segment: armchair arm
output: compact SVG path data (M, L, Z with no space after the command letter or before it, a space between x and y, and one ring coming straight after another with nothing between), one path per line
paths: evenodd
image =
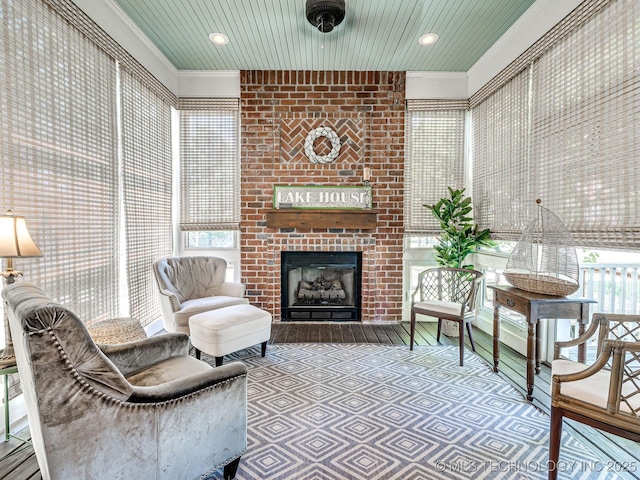
M607 372L609 380L608 390L606 394L606 409L611 414L618 414L620 410L621 400L626 402L629 398L637 396L637 387L633 381L629 382L625 377L634 377L635 373L625 372L625 351L640 352L640 345L636 342L627 342L618 340L604 339L600 355L593 364L583 370L562 375L554 374L552 380L552 404L563 395L560 392L562 383L583 380L599 373L606 367L611 359L611 369ZM630 383L626 388L622 387L625 382ZM632 387L632 393L628 392L628 387Z
M129 374L148 367L160 361L176 356L184 356L188 355L189 343L189 339L188 335L181 333L168 333L170 334L160 335L124 344L114 345L98 345L102 351L120 371L125 376Z
M555 343L554 348L554 360L560 359L561 349L580 345L587 342L596 332L600 324L597 322L592 322L584 333L576 338L566 341L559 341Z
M172 311L175 312L179 311L181 308L181 303L177 295L170 291L166 289L160 288L159 290L161 295L167 298L171 307Z
M233 362L206 371L154 386L146 387L134 386L132 395L127 401L137 403L146 403L163 402L177 399L191 394L215 385L225 383L241 380L246 382L247 366L240 362Z
M243 298L245 293L245 285L241 283L237 282L223 282L220 288L219 295L236 297Z

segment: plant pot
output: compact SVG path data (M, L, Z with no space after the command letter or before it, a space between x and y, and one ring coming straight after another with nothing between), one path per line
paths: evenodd
M448 320L442 320L442 324L441 333L449 337L459 337L459 330L457 322L453 322Z

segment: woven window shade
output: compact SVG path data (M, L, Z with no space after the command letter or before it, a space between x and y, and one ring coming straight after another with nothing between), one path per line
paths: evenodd
M156 94L172 106L176 105L177 99L175 95L157 79L116 41L110 36L71 0L40 0L48 5L106 53L119 62L120 68L127 71L137 78Z
M493 239L517 240L532 214L535 203L531 201L531 194L529 190L530 167L529 150L530 119L529 114L529 94L531 71L526 69L479 105L471 109L473 180L474 220L483 228L490 228Z
M532 161L536 168L532 173L535 194L564 221L579 245L640 249L640 169L638 163L640 156L640 1L618 0L610 3L591 17L583 26L564 38L536 62L534 73L535 91L533 109Z
M239 128L239 99L179 99L180 123L181 180L180 229L184 231L207 230L224 230L239 229L240 219L240 191Z
M616 0L585 0L512 62L469 98L469 103L472 108L478 105L520 73L567 35L574 31L601 9L607 7L609 3ZM617 0L624 2L631 2L635 0Z
M128 72L121 71L122 154L127 260L127 276L129 288L130 315L145 326L157 319L161 314L157 300L157 287L152 272L152 262L171 253L172 158L171 153L171 106Z
M553 44L535 47L542 52L529 67L477 105L472 101L474 184L474 199L477 203L476 216L481 227L491 229L493 238L515 240L534 211L535 199L542 198L543 204L561 218L579 245L609 248L640 249L640 170L636 167L640 154L640 82L640 4L631 0L603 1L590 0L585 2L554 29L558 33ZM548 41L549 33L540 41Z
M85 321L118 315L118 201L115 106L115 62L52 10L38 0L17 0L0 3L2 46L0 50L0 137L0 207L26 217L32 236L44 254L42 258L16 260L16 267L23 272L25 280L39 285L55 299L70 307Z
M404 205L405 233L419 233L436 234L441 230L438 221L423 204L434 204L441 198L448 195L447 187L462 188L464 180L464 158L465 110L468 106L467 102L446 101L407 101L406 125L408 161L405 168L405 196Z

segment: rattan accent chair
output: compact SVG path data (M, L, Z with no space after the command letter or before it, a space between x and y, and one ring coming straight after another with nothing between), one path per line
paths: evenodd
M568 418L618 436L640 442L640 315L630 315L595 313L587 331L576 339L564 342L556 342L554 350L554 360L552 364L551 409L549 455L549 480L557 479L557 464L559 457L563 417ZM597 357L592 365L561 358L562 349L587 343L587 348L596 349Z
M410 336L410 350L413 350L415 331L416 315L421 314L438 318L437 341L440 341L443 318L457 323L459 328L460 365L463 366L464 350L464 327L466 326L472 350L475 351L471 325L474 315L476 294L483 276L481 272L475 270L440 267L428 269L420 273L418 279L418 285L412 296Z

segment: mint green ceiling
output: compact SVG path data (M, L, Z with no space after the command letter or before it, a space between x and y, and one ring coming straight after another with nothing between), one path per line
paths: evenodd
M307 22L305 15L305 0L114 0L179 70L364 70L467 71L532 4L535 0L346 0L346 19L329 34L322 34ZM231 39L227 45L217 47L207 37L212 32L223 32ZM439 41L433 46L421 46L418 41L419 36L429 32L438 33Z

